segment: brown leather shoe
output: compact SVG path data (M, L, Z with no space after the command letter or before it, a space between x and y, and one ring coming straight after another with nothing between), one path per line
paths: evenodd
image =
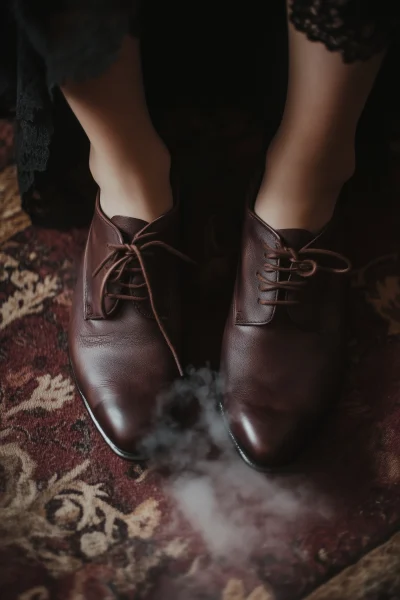
M236 447L244 460L253 467L262 470L284 465L293 460L305 444L310 431L339 389L345 358L344 309L347 274L351 268L350 262L339 252L340 246L338 233L333 221L316 237L308 231L294 229L275 231L265 223L249 208L246 212L242 248L231 311L226 325L223 343L221 365L225 386L221 409Z
M108 219L102 211L98 199L78 277L69 327L69 343L70 359L78 388L91 417L105 440L119 456L130 459L142 458L136 449L138 443L151 427L156 407L157 397L167 384L183 373L178 358L180 339L180 311L178 258L189 260L175 248L178 237L178 211L177 207L149 224L138 219L118 216Z

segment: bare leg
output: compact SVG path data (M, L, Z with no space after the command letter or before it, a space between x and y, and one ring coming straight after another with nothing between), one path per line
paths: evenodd
M267 154L265 175L256 203L255 210L260 217L274 228L304 228L316 233L330 220L342 186L353 174L355 167L355 151L354 146L357 124L381 64L383 55L378 55L365 62L359 61L350 65L344 63L340 54L328 51L322 43L310 42L304 34L299 32L289 22L289 77L287 97L283 120Z
M110 217L117 215L131 216L151 221L167 211L172 205L172 194L169 181L170 159L169 153L153 126L147 108L142 79L139 42L127 36L123 42L118 59L107 71L97 78L78 83L70 82L61 89L86 133L91 143L90 160L91 172L101 191L101 205L106 214Z

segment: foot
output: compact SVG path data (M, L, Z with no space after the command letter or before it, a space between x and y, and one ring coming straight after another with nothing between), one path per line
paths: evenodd
M227 321L223 342L221 366L225 387L221 408L232 437L242 457L255 468L265 469L286 464L293 460L307 441L309 433L336 394L341 381L344 359L344 304L347 274L350 268L349 262L340 252L340 242L337 230L332 221L318 236L304 229L274 230L252 211L257 190L251 196L245 219L242 249L231 312Z
M173 380L183 372L179 362L180 332L180 304L177 260L184 257L175 249L178 238L178 211L177 206L151 223L125 216L116 216L110 219L103 212L97 199L95 211L82 264L79 271L69 327L69 344L70 358L78 389L93 420L105 440L118 455L130 459L142 458L137 450L138 444L151 427L155 412L158 395Z

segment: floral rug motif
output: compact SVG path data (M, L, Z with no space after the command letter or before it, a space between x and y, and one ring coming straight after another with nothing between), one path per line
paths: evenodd
M25 229L30 223L30 219L21 209L21 205L16 177L16 171L15 167L12 163L13 159L13 124L9 121L0 119L0 244L16 233Z

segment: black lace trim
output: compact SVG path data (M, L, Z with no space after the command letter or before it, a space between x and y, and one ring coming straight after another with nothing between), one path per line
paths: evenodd
M17 23L18 39L17 122L16 150L21 194L31 188L34 182L35 172L44 172L48 162L53 131L53 115L52 92L55 87L70 79L79 81L89 77L95 77L105 70L115 60L123 38L127 33L136 33L139 24L134 17L134 8L139 6L137 1L133 7L132 0L78 0L65 0L57 3L57 10L50 13L41 0L17 0L13 6L13 12Z
M396 0L291 0L289 16L296 29L306 34L309 40L322 42L329 50L340 52L345 62L349 63L358 60L366 60L385 49L395 37L400 24L400 3Z

